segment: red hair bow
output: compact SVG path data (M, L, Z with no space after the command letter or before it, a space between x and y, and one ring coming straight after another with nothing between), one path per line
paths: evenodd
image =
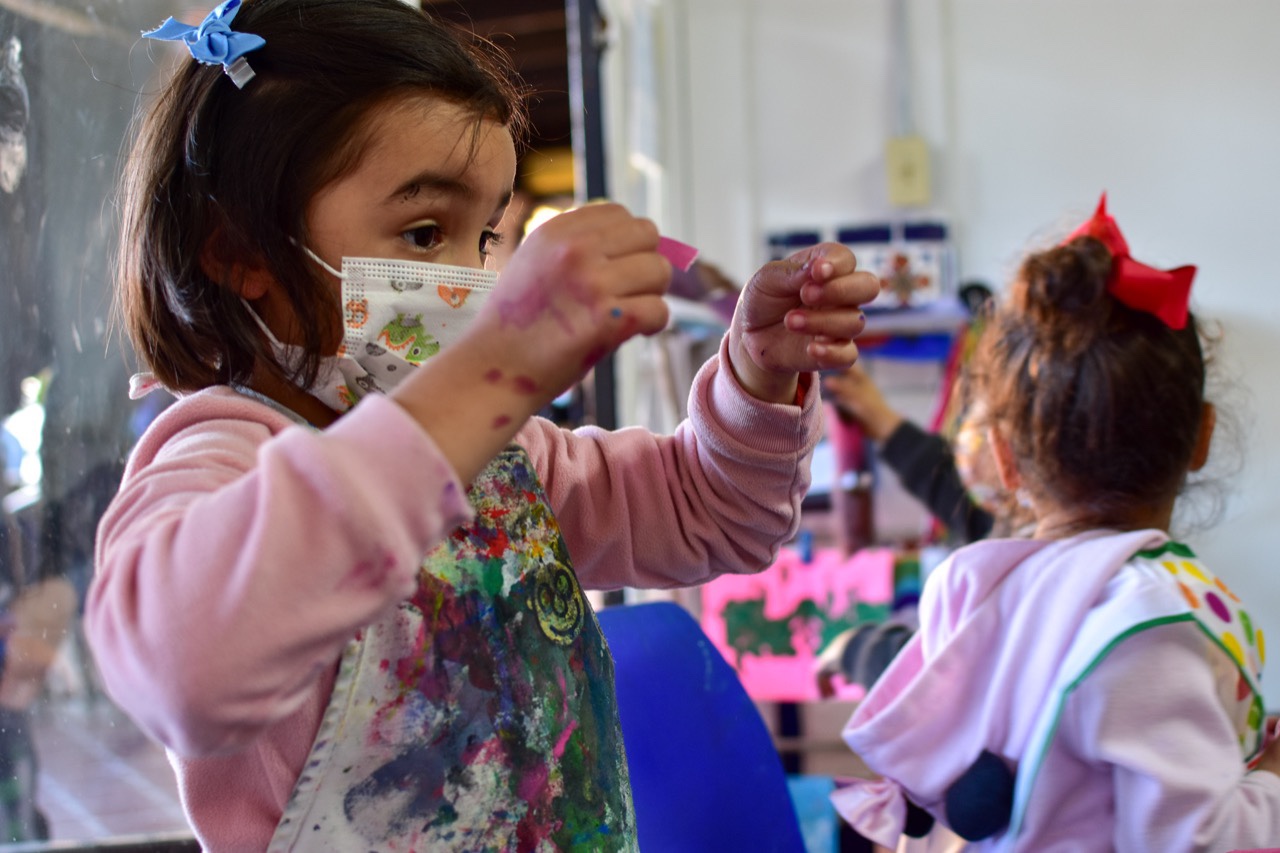
M1186 326L1191 285L1196 272L1196 266L1185 266L1165 271L1142 264L1130 257L1128 245L1114 219L1106 210L1106 196L1104 192L1093 216L1074 231L1063 241L1064 245L1077 237L1090 236L1102 242L1112 253L1113 263L1107 287L1109 293L1128 307L1154 315L1172 329L1181 330Z

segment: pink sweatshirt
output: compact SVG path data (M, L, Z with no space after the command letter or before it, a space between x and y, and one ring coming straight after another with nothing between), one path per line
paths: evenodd
M943 793L984 748L1004 757L1021 772L1041 743L1034 737L1036 720L1059 699L1053 689L1060 668L1090 612L1113 601L1151 601L1175 587L1164 569L1130 563L1135 552L1162 545L1168 537L1158 530L1127 532L1094 531L1064 540L986 540L958 550L931 575L921 598L921 628L853 714L843 737L884 780L858 783L832 796L840 813L864 835L886 846L896 845L905 813L903 794L941 819ZM1245 769L1238 737L1223 703L1235 700L1239 673L1205 631L1189 620L1139 630L1118 643L1088 672L1062 706L1057 728L1040 766L1020 835L1003 834L965 848L971 851L1213 853L1280 842L1280 776Z
M211 850L264 850L303 765L332 687L337 659L354 632L384 615L412 592L421 556L472 515L463 488L429 437L392 400L370 396L324 432L302 427L272 407L226 388L211 388L182 399L163 413L143 436L130 460L120 492L102 519L85 624L109 694L170 752L185 809L201 842ZM715 358L698 373L690 397L690 418L671 436L658 437L642 429L564 431L542 419L531 420L516 437L534 462L584 588L670 587L700 583L721 573L758 571L798 527L800 501L808 486L808 459L823 429L814 392L799 406L765 404L747 395Z

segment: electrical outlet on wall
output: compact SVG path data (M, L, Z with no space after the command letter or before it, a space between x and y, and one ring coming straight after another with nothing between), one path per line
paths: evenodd
M892 138L887 142L885 155L888 183L888 194L891 204L898 207L913 207L929 205L930 199L930 173L927 143L920 136L903 136Z

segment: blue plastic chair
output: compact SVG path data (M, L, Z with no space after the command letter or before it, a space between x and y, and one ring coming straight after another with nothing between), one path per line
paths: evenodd
M806 849L782 765L765 723L735 673L687 610L673 603L659 602L603 608L597 615L614 658L620 719L634 796L640 850L646 853L713 853L718 852L789 853Z

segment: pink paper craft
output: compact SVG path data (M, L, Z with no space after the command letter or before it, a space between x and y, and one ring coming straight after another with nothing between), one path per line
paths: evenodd
M892 603L895 553L889 548L864 549L847 558L837 549L816 550L810 563L805 563L794 549L783 548L773 566L756 575L724 575L702 586L702 627L714 645L736 669L748 694L758 701L802 701L821 698L815 671L821 637L812 620L799 615L804 605L838 619L860 604L887 606ZM789 633L792 656L734 648L725 617L727 608L755 608L761 605L759 633Z
M682 271L688 271L699 254L699 250L692 246L662 235L659 241L658 252L671 262L673 266Z

